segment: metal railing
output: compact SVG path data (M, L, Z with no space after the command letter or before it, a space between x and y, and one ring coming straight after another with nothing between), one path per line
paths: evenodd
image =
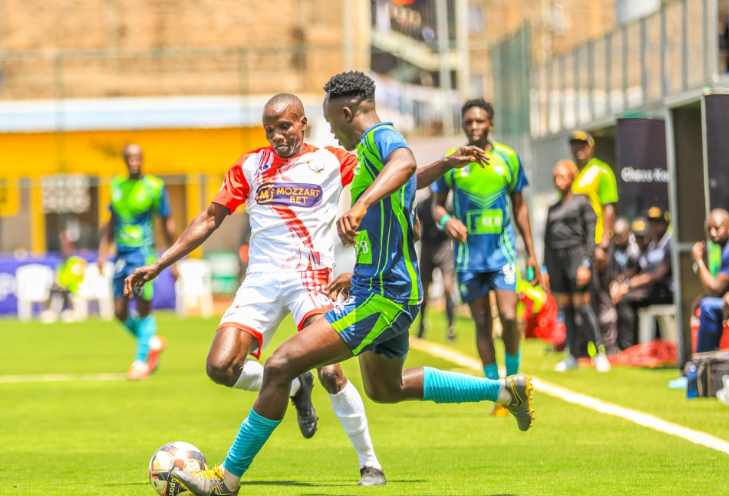
M582 125L586 125L630 111L646 109L660 105L664 99L714 83L719 77L719 0L679 0L663 5L656 13L619 28L531 69L530 116L531 134L533 138L540 138ZM722 7L729 6L729 2L722 0Z

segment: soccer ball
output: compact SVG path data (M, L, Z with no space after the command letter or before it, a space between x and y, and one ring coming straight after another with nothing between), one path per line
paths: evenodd
M175 467L185 471L208 470L207 461L201 451L191 444L184 442L173 442L164 445L154 453L150 461L149 470L150 483L159 496L189 496L193 494L172 478L170 472Z

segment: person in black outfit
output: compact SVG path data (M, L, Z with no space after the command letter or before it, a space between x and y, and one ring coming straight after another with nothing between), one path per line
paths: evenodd
M454 281L454 258L452 245L445 232L438 227L433 218L432 211L432 203L429 199L418 204L417 209L417 214L420 221L421 243L421 252L418 260L423 290L423 298L420 308L421 317L418 337L423 338L425 331L425 314L428 298L428 290L433 278L433 272L436 267L440 269L443 281L448 323L448 339L453 340L457 336L454 324L454 315L455 303L452 296L452 292Z
M637 342L638 330L636 325L638 310L652 305L673 304L673 288L671 262L672 234L668 230L670 219L669 213L659 207L655 206L650 208L647 214L651 239L644 254L640 258L640 273L621 282L613 284L611 288L611 295L616 306L622 302L629 306L634 320L633 331L633 342Z
M630 224L626 218L620 217L615 220L613 228L613 245L608 268L611 284L619 283L631 278L639 272L642 252L647 246L646 236L648 236L647 223L646 219L637 218L634 222L636 229L635 235L631 230ZM617 317L617 344L621 351L634 345L633 336L634 319L629 307L623 302L615 306Z
M549 208L545 233L545 257L550 289L553 293L564 318L570 355L556 366L556 370L562 372L577 368L577 317L581 322L583 331L587 332L590 339L598 350L595 359L596 370L606 372L610 369L594 309L590 303L590 284L592 272L592 258L595 247L595 229L597 218L588 198L583 195L575 195L572 191L572 184L579 171L574 163L568 160L561 160L554 169L554 182L561 195L561 200Z

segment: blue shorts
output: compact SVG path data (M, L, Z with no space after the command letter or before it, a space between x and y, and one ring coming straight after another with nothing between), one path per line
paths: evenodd
M516 291L517 277L517 267L513 264L506 264L500 271L484 272L457 272L459 288L462 303L467 303L478 299L487 295L491 290Z
M130 251L118 253L114 266L113 287L114 299L124 298L124 281L135 269L152 263L156 258L153 253L150 255L147 250L141 248ZM143 288L141 298L135 291L135 297L143 300L150 301L153 296L153 282L148 282Z
M371 351L394 359L401 358L407 355L409 348L409 329L419 312L420 305L393 302L378 294L372 293L351 294L345 302L336 304L324 316L351 349L355 356L367 351Z

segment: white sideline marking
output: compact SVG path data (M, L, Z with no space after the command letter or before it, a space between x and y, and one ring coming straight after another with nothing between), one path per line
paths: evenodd
M553 397L610 415L616 416L654 430L679 437L689 441L724 453L729 454L729 442L706 433L681 426L661 419L652 415L600 400L533 377L532 382L535 390ZM441 345L417 338L411 336L410 343L412 348L449 361L461 366L480 372L482 371L481 361Z
M98 382L119 381L126 380L126 374L106 373L108 374L49 374L27 375L12 375L0 376L0 384L17 383L48 382Z

